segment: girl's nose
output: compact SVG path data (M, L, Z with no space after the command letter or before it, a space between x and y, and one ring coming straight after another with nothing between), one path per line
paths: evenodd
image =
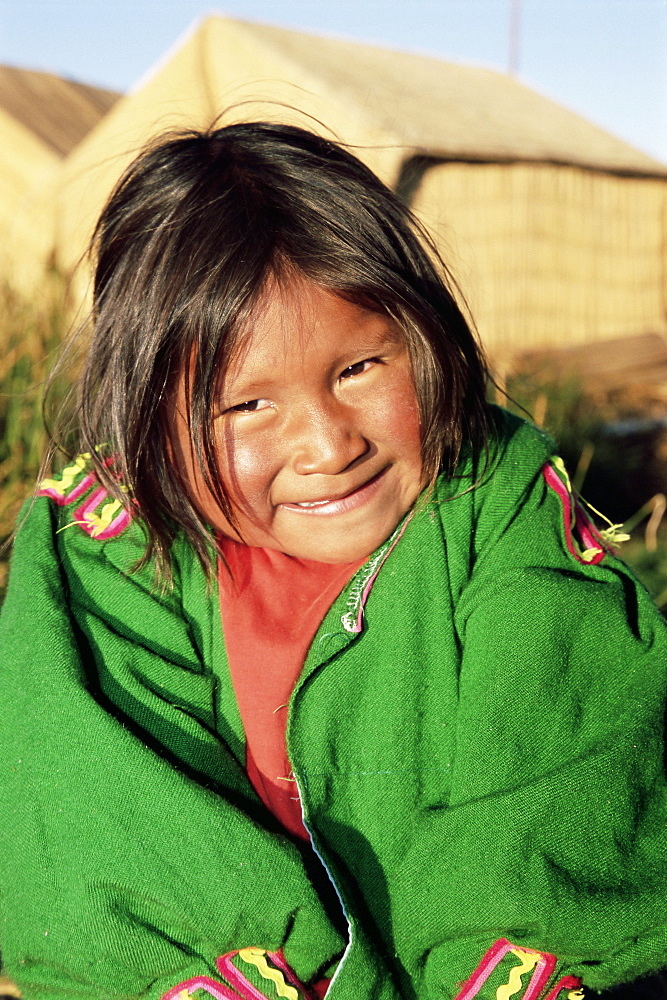
M371 445L356 426L353 416L343 407L335 406L313 408L295 417L290 431L292 463L293 470L301 475L319 474L334 475L344 471L358 459L369 451Z

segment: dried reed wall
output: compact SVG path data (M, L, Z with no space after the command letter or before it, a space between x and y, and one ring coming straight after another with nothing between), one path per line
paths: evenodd
M667 180L616 175L568 166L536 163L490 164L451 162L434 165L425 171L412 205L427 225L466 295L483 340L491 354L500 361L518 351L549 346L562 346L641 333L666 333L665 231Z
M54 247L54 220L53 205L56 174L60 163L59 158L38 138L0 108L0 282L6 281L23 294L30 296L40 287L49 257Z

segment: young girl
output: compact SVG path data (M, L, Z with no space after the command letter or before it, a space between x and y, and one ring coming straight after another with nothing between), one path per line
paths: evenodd
M485 403L485 366L465 319L408 211L355 157L329 141L292 127L254 123L167 138L140 156L117 186L97 227L92 341L79 384L79 455L41 485L20 522L2 628L0 938L3 966L29 1000L182 1000L187 997L361 1000L562 1000L643 977L667 963L667 827L663 751L667 636L650 599L584 516L549 440L533 427Z

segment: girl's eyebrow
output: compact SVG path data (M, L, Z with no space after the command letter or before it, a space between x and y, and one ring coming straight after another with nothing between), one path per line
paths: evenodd
M270 378L249 382L241 381L238 383L231 382L227 385L223 384L221 388L221 393L224 398L232 396L237 397L242 396L244 401L256 398L270 390L273 386L277 384L277 380Z
M347 349L342 351L330 361L331 370L348 367L354 359L358 360L380 354L387 350L405 346L399 329L392 325L378 330L371 329L364 332L364 337ZM275 367L271 365L271 370L266 372L266 376L255 377L252 373L248 373L248 381L242 376L236 381L233 372L229 372L227 384L223 383L221 389L222 397L243 396L244 401L255 398L270 391L274 386L279 385L281 381L275 374Z

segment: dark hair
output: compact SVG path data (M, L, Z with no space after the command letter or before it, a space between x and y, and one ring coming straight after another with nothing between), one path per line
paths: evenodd
M441 467L453 475L464 444L476 451L485 445L488 425L485 363L471 328L455 298L446 268L407 207L357 158L335 142L296 127L259 122L168 135L146 149L127 169L102 212L91 244L95 265L92 341L79 382L77 412L79 448L90 453L100 480L125 506L136 504L148 538L144 561L155 556L158 567L169 572L169 548L177 531L182 528L207 570L212 568L211 533L173 468L165 408L180 373L193 361L189 388L191 399L190 436L205 481L228 518L234 520L217 464L212 419L217 390L236 346L268 283L297 274L352 301L391 315L402 328L410 353L421 412L424 471L432 480ZM105 463L100 444L113 453L113 471Z

